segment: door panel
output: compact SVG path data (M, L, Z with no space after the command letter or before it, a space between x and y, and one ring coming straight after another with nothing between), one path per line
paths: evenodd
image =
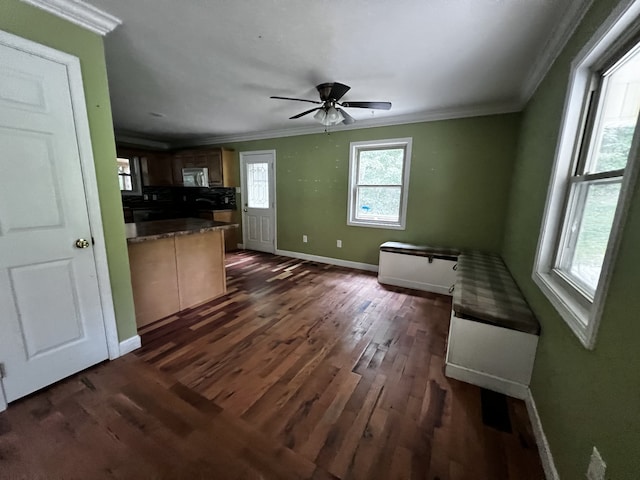
M0 172L0 327L0 362L4 363L6 375L1 381L8 402L19 398L107 358L108 354L93 248L76 248L76 239L92 239L71 98L67 65L0 44Z
M243 232L245 248L253 250L257 250L271 253L275 253L275 179L274 175L275 151L267 152L241 152L242 185L243 205Z
M79 314L80 310L71 259L65 259L56 261L13 268L9 269L11 289L14 293L15 305L25 345L26 357L30 359L56 348L83 338L84 334L82 322ZM40 307L41 303L48 305L46 312ZM48 318L57 318L58 322L50 322Z
M58 227L62 226L62 209L60 204L61 198L55 172L53 145L49 136L42 133L25 132L15 128L0 128L0 149L7 158L3 163L3 180L0 192L0 234L19 230ZM20 199L20 208L16 208L13 199ZM33 190L38 191L39 195L24 195ZM30 215L24 215L24 211L29 211Z

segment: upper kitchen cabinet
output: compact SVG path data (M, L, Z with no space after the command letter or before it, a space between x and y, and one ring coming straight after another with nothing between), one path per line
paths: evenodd
M135 170L139 175L143 186L174 186L174 178L172 164L172 156L167 152L152 151L118 147L118 156L135 160Z
M237 175L235 163L235 151L221 148L210 148L208 149L203 149L183 150L175 152L173 158L173 177L176 184L182 184L182 168L207 168L209 177L209 187L232 187L237 185L236 177Z
M160 152L141 157L140 164L141 162L142 181L144 186L173 186L174 184L172 161L172 157L169 153Z

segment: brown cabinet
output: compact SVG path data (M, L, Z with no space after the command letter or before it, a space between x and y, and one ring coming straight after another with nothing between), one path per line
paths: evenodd
M216 298L226 293L226 284L223 243L223 234L221 229L202 233L164 238L128 244L128 249L137 325L141 327L175 313Z
M140 157L140 165L142 177L142 182L144 186L173 186L174 184L172 162L172 158L170 154L166 153L154 153Z
M233 223L239 224L239 212L236 210L202 210L199 214L200 218L222 222ZM238 249L238 228L236 227L223 230L224 236L224 240L225 252L234 251Z
M237 159L234 150L219 148L188 149L171 152L153 151L122 147L118 147L118 156L139 158L141 179L144 186L183 186L182 168L208 168L209 187L234 187L239 186L239 179Z
M208 168L209 182L209 187L230 187L237 186L237 170L235 156L235 151L221 148L210 149L203 149L183 150L175 152L173 156L173 176L175 184L182 185L182 168Z
M135 148L117 147L117 153L119 157L131 158L136 157L139 163L139 172L141 180L143 186L174 186L174 177L172 163L172 155L168 152L143 150Z

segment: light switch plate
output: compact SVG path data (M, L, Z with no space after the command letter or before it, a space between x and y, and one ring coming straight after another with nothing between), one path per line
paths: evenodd
M599 452L594 445L587 473L587 480L605 480L606 465Z

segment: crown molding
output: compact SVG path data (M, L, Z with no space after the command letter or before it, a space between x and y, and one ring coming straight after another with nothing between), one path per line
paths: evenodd
M342 125L331 127L330 132L339 132L343 131L408 124L447 120L518 112L522 110L523 104L519 102L503 103L452 108L393 117L383 117L366 120L360 120L350 126ZM171 144L171 148L193 147L247 141L271 139L312 134L325 133L325 127L321 125L307 126L242 134L217 135L175 142Z
M594 0L572 0L566 7L564 11L560 15L560 19L556 25L544 46L536 58L529 72L521 93L521 101L524 106L531 98L572 36L592 4Z
M167 142L153 140L141 137L134 134L115 132L115 139L117 144L120 145L135 147L144 147L156 150L168 150L172 148L172 144Z
M21 0L24 2L46 11L56 16L103 36L112 31L123 22L120 19L80 0Z

